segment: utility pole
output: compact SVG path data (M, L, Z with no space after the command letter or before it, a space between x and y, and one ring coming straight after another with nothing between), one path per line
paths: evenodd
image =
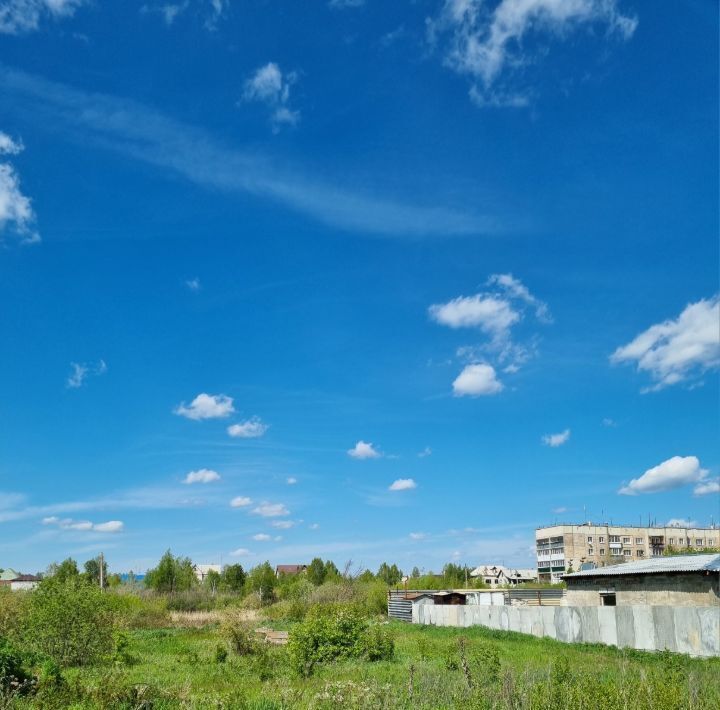
M101 591L105 590L104 589L104 556L102 551L99 556L99 560L100 572L99 571L100 587Z

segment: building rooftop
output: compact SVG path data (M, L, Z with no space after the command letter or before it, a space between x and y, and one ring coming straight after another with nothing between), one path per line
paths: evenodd
M696 554L648 558L638 561L585 570L563 575L565 579L570 578L630 575L676 572L701 572L705 571L720 572L720 554Z

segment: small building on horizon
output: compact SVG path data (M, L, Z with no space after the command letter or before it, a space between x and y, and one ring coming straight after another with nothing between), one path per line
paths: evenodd
M209 572L215 572L221 575L222 571L222 565L218 564L211 563L209 564L195 564L194 567L195 574L198 581L203 582L208 575Z
M34 589L42 579L38 576L27 574L22 574L10 568L0 571L0 587L8 588L12 591L29 591Z
M301 564L282 564L276 566L275 572L277 577L279 577L282 575L296 575L306 571L307 569L307 565Z
M567 590L564 604L568 606L684 606L707 607L720 606L720 554L693 554L685 555L656 557L623 564L584 570L563 575Z
M533 569L524 569L510 568L500 565L483 565L477 567L471 571L470 576L474 579L478 579L488 586L492 587L507 586L514 586L524 583L537 581L537 572Z

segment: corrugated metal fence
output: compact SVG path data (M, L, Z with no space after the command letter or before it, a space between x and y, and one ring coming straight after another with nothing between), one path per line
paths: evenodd
M468 593L468 605L485 605L486 600L488 605L528 606L561 606L565 593L565 589L516 589L494 590L453 590ZM388 614L389 618L411 622L413 600L425 594L431 595L441 591L452 591L450 590L413 590L395 589L388 592ZM502 602L497 601L502 595Z

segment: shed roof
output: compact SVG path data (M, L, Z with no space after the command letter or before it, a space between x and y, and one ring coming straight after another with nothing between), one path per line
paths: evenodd
M9 581L13 580L17 578L19 573L11 568L5 568L0 574L0 581Z
M720 554L698 554L648 558L643 560L615 565L599 568L584 570L564 575L564 579L571 579L583 577L615 576L677 572L700 572L709 571L720 572Z

